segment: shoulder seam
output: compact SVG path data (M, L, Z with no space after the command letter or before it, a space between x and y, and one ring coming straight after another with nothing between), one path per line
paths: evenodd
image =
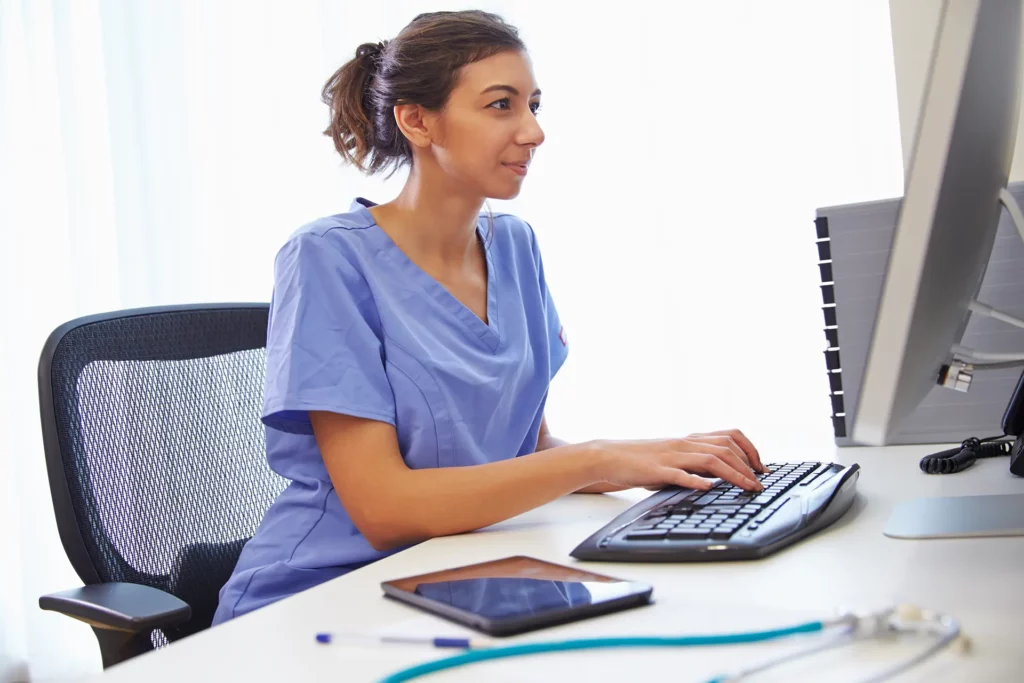
M374 225L361 226L351 226L335 225L329 226L320 231L310 231L310 233L322 238L328 233L334 230L340 230L353 231L370 229Z

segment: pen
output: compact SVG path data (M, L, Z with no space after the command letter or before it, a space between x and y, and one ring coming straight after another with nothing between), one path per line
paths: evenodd
M326 632L316 633L316 642L323 644L329 644L333 642L356 641L362 642L371 641L380 643L430 645L436 648L451 648L470 649L491 647L491 642L485 639L471 638L459 638L408 636L371 635L363 634L338 634Z

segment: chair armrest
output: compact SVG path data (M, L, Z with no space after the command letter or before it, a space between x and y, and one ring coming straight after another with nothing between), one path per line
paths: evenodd
M150 586L128 583L101 583L39 597L40 609L55 611L86 622L97 628L117 630L136 633L183 623L191 619L191 607L177 597Z

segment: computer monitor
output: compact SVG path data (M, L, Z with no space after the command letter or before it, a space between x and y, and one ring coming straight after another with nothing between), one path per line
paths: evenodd
M854 442L866 445L890 444L902 423L937 383L955 389L968 390L972 370L979 361L1024 361L1024 354L986 354L959 347L971 311L994 313L976 301L994 244L1001 208L1004 204L1024 238L1024 218L1006 188L1015 145L1021 94L1022 0L948 0L943 3L897 225L891 248L851 433ZM1024 535L1024 494L914 499L900 504L893 510L883 533L895 538L917 538ZM1002 320L1024 326L1022 321L1004 313Z
M949 0L943 3L902 199L851 432L853 442L866 445L890 444L902 423L937 383L963 390L968 385L971 359L955 353L983 279L995 239L1002 202L1013 202L1006 188L1014 152L1021 94L1022 4L1020 0Z

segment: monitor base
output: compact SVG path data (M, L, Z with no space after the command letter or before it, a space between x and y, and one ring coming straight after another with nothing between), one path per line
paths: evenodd
M958 538L1001 536L1024 536L1024 494L920 498L898 504L889 517L884 530L886 536L903 539Z

